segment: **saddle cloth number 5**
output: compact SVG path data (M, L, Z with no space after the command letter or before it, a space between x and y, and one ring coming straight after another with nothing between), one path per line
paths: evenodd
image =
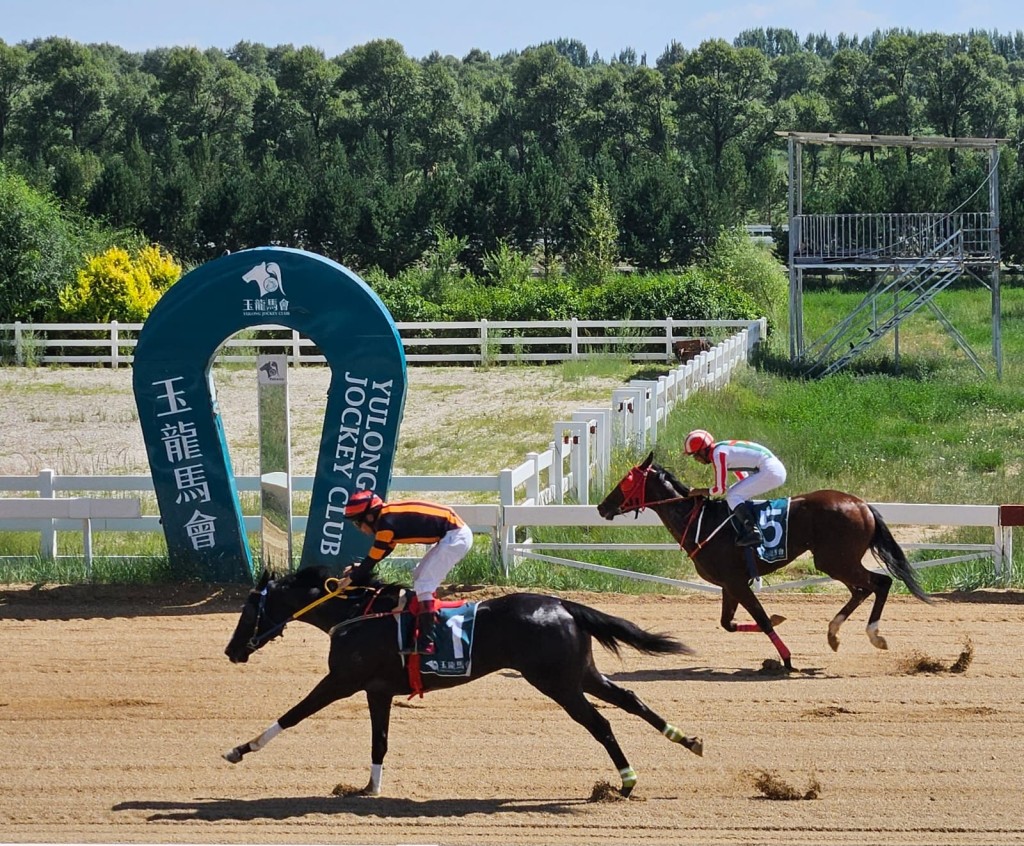
M779 545L783 536L783 525L776 518L783 514L783 509L775 506L770 503L766 503L759 516L759 523L763 540L763 548L768 549L773 549Z

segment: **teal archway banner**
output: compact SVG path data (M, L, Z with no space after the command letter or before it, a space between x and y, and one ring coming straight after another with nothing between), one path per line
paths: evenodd
M257 326L278 325L297 330L317 344L332 372L301 560L302 565L325 564L337 572L366 553L371 540L343 521L343 508L353 490L372 488L385 497L389 486L406 393L406 361L397 328L383 303L356 274L332 260L300 250L265 247L236 252L198 267L170 288L158 302L140 333L133 364L133 386L171 563L181 572L214 581L251 581L255 574L211 372L217 349L236 332Z

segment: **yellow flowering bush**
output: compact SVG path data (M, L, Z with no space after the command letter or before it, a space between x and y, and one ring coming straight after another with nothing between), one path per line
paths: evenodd
M163 292L181 276L182 270L170 255L157 246L148 246L141 249L133 256L121 248L114 247L99 255L87 257L86 266L77 272L75 283L64 288L59 295L59 310L64 318L84 322L107 322L113 320L129 322L141 322L146 318Z

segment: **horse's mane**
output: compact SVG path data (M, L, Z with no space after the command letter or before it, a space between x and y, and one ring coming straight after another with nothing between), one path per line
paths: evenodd
M675 490L679 495L688 496L690 491L689 487L679 481L671 471L655 462L652 466L658 470Z

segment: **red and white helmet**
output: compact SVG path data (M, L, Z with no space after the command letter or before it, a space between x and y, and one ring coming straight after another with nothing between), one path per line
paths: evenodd
M354 493L350 498L344 509L344 516L349 519L361 519L371 512L380 509L384 504L383 500L371 490L361 490Z
M714 444L714 439L712 435L705 430L699 429L691 431L686 437L684 444L684 452L688 455L694 455L711 448Z

